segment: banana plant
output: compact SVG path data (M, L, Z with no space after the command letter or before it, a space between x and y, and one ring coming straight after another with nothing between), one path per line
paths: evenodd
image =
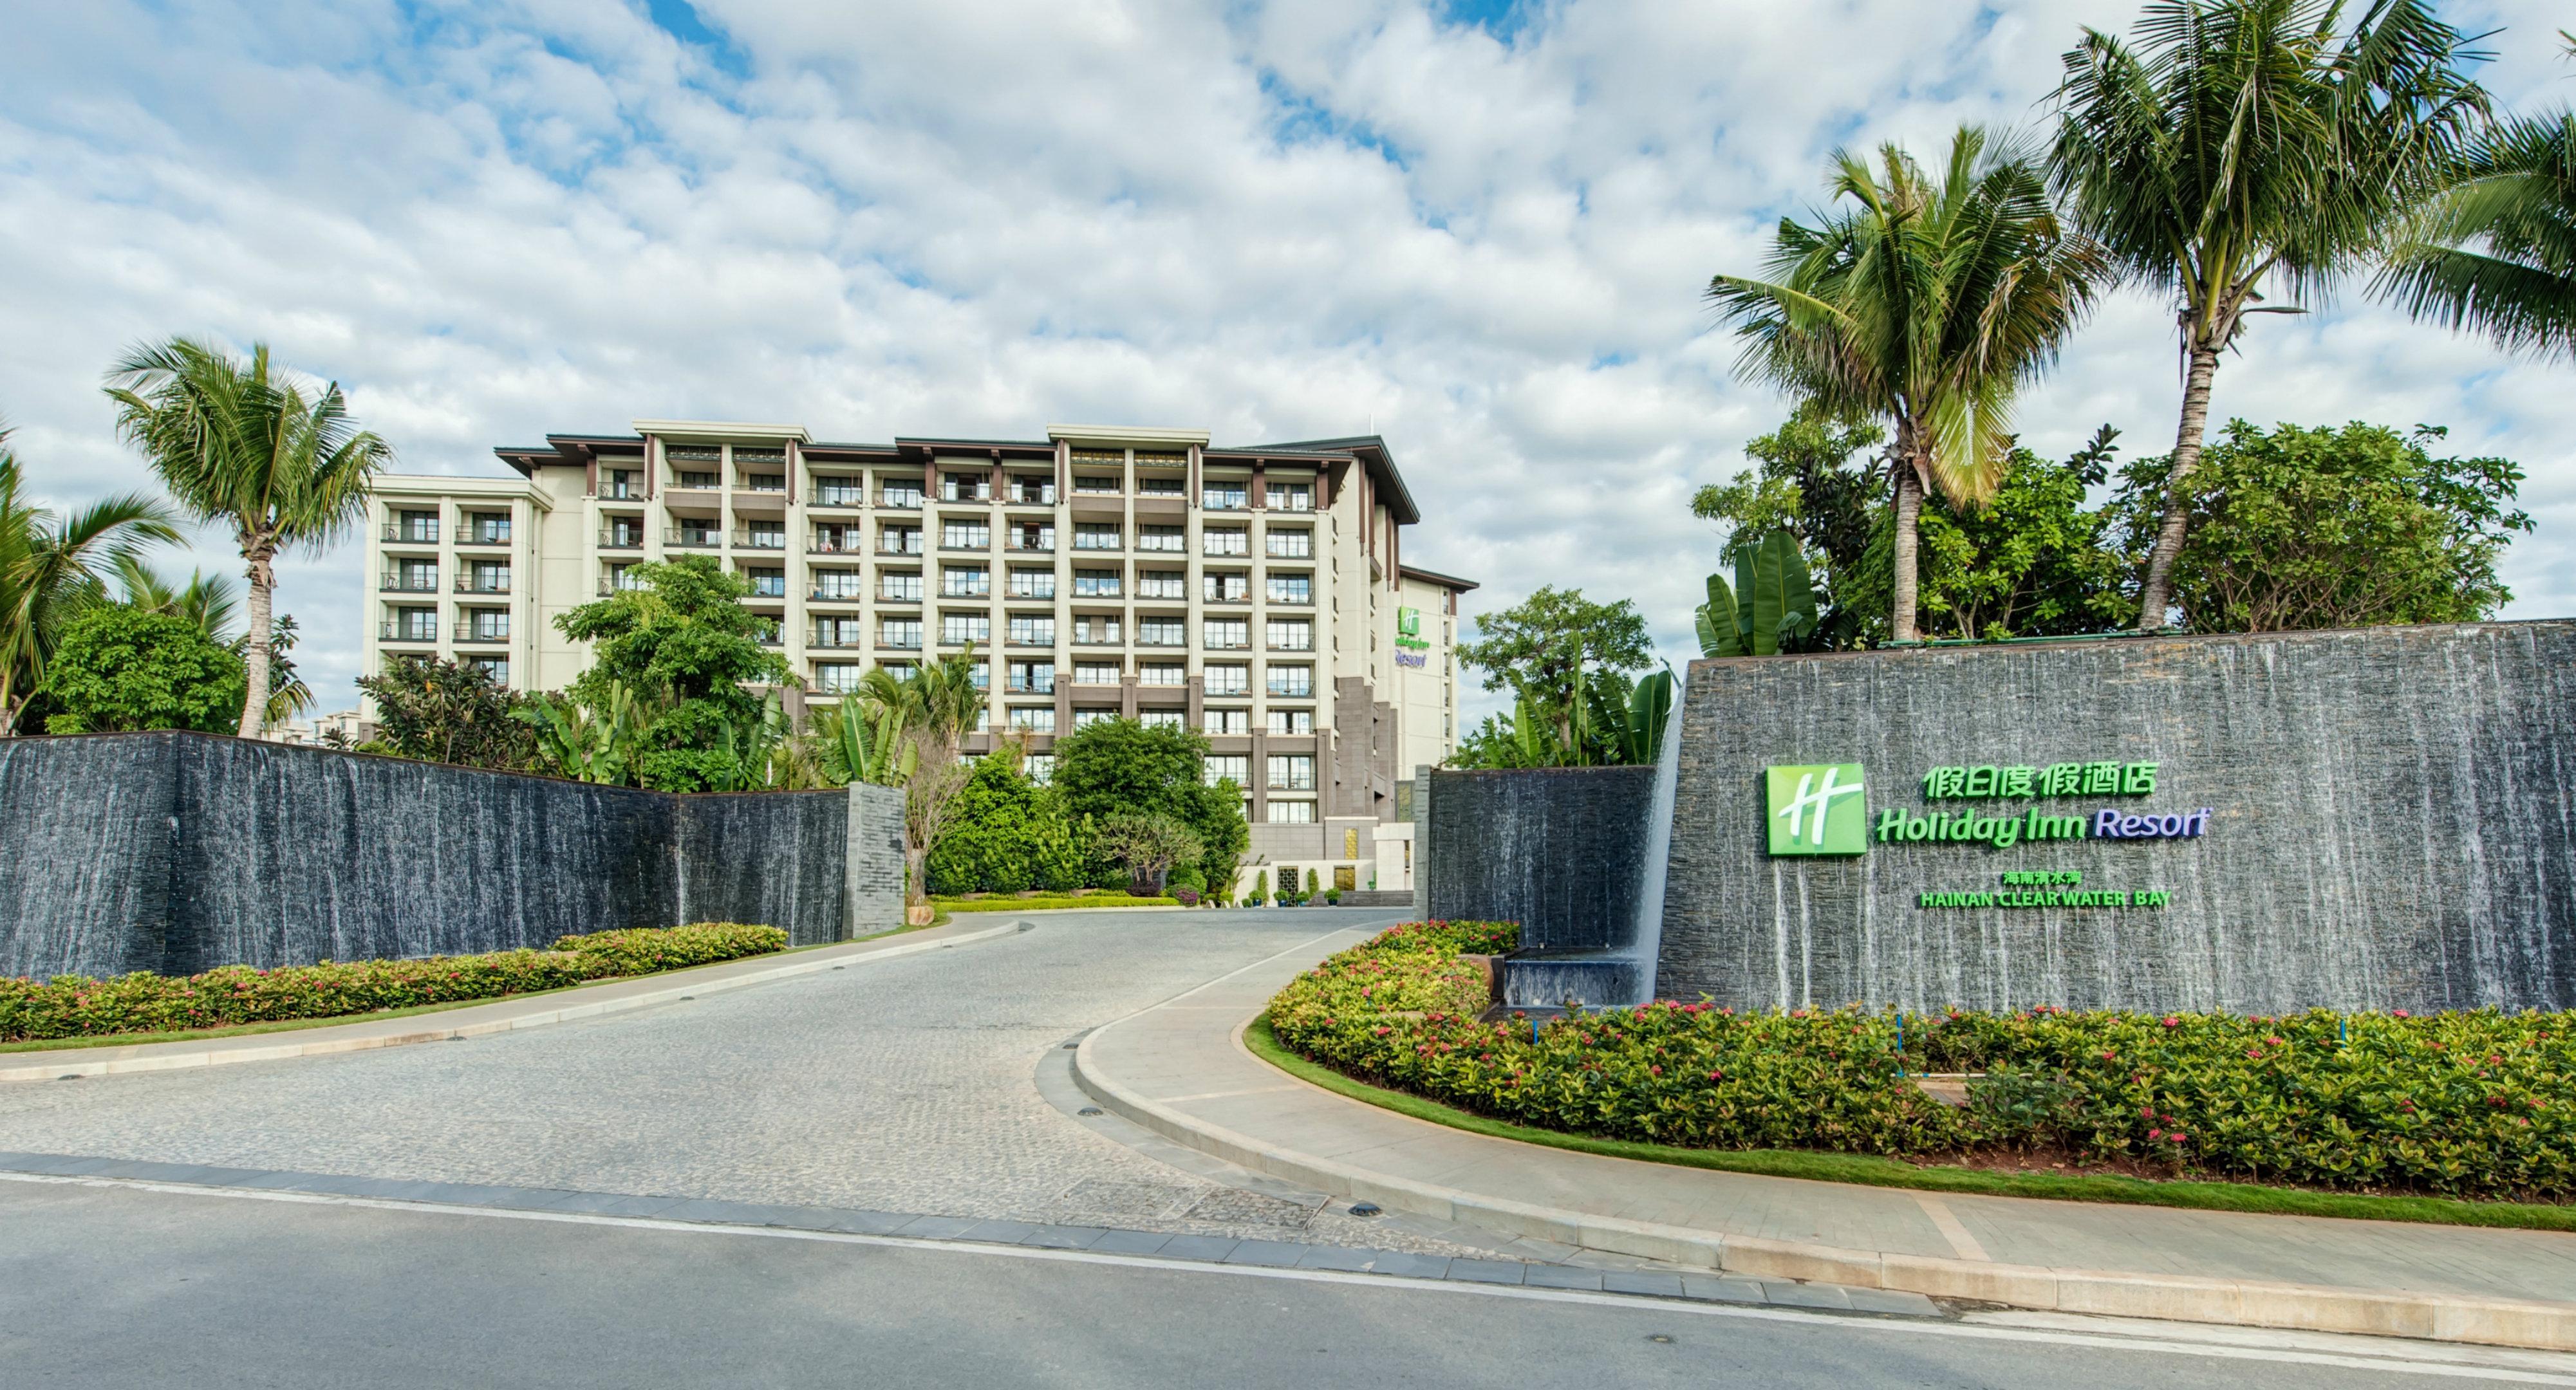
M1695 624L1705 658L1775 654L1796 650L1815 635L1819 621L1811 577L1795 537L1785 529L1773 531L1737 556L1734 588L1716 573L1707 577L1708 601L1695 611Z
M773 690L765 695L757 715L739 725L729 724L721 729L717 746L725 761L714 790L737 791L783 786L791 781L791 722L785 714L780 694Z
M1649 675L1637 682L1629 696L1623 743L1625 761L1631 764L1650 765L1658 763L1678 687L1677 677L1669 669Z
M845 695L836 707L823 706L814 713L823 777L836 784L865 783L898 787L908 781L917 764L918 750L913 741L904 737L904 710L892 705L880 706L872 722L867 704L858 695Z
M558 775L580 781L606 785L631 785L641 744L652 723L652 713L623 682L612 682L606 702L598 708L587 707L567 698L538 695L513 713L536 729L539 757Z

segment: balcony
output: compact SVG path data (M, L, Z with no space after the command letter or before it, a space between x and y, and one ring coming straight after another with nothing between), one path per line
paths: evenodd
M454 583L454 592L462 594L487 594L506 597L511 591L511 577L506 573L495 576L459 576Z
M435 522L427 523L407 523L388 525L382 528L381 537L382 541L389 544L414 545L436 545L439 539L439 527Z
M645 545L642 530L629 530L607 529L600 533L599 545L600 549L639 550Z
M714 549L721 545L722 533L714 528L674 528L666 530L665 541L666 548L703 549Z
M461 547L483 547L506 546L511 543L511 529L507 524L496 526L461 529L453 541L455 545Z
M381 576L380 592L406 592L429 593L436 592L439 586L436 572L432 570L418 573L388 573Z
M924 495L917 491L900 491L888 490L881 495L879 505L886 509L906 511L919 511L924 505Z
M893 590L882 592L878 595L878 602L883 603L907 605L919 605L925 601L920 591ZM854 602L858 601L854 594L841 601Z
M597 583L597 593L604 597L618 593L642 591L650 587L642 578L633 576L616 577L604 576Z
M835 634L827 629L816 629L811 633L807 645L814 648L837 649L854 649L867 645L863 634Z
M386 642L434 645L437 640L435 624L402 623L395 621L386 621L380 624L380 640Z
M510 636L506 624L497 628L486 625L460 621L454 628L454 641L458 644L500 644L509 642Z
M808 554L841 554L860 555L866 553L865 540L863 536L853 533L836 534L828 532L817 532L809 538Z
M783 637L780 633L773 631L765 631L755 635L755 641L759 646L775 648L783 647Z
M818 588L811 589L808 596L809 602L814 602L857 605L864 601L864 590L853 588ZM883 595L883 601L903 601L892 595Z
M818 486L808 494L808 504L816 506L857 508L865 505L865 492L863 488Z
M1036 554L1051 555L1055 553L1057 547L1051 542L1032 542L1015 537L1006 539L1003 549L1008 553L1016 555Z
M875 645L881 650L906 651L919 652L922 648L922 641L917 635L907 638L896 636L881 636Z
M1294 686L1273 685L1266 687L1266 694L1273 698L1300 699L1312 699L1314 694L1312 685Z
M738 530L733 533L733 546L738 549L765 550L785 550L785 533L781 531L760 531Z

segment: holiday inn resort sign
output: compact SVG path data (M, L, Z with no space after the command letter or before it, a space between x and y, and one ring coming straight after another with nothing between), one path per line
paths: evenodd
M1872 843L1946 843L2008 849L2018 844L2086 840L2196 839L2206 833L2214 808L2156 815L2110 807L2068 813L2039 803L2018 808L1909 811L1889 806L1871 818L1866 805L1864 768L1859 763L1771 766L1763 773L1770 856L1861 856ZM2152 762L2093 761L2034 766L1936 767L1922 776L1921 789L1925 802L2147 796L2155 793L2159 764ZM2003 872L1995 890L1920 891L1915 905L1926 908L2015 907L2165 907L2171 895L2162 891L2085 889L2079 869Z

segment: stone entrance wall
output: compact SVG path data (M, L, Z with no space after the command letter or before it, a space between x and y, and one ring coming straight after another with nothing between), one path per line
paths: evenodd
M1738 1006L2126 1007L2271 1013L2316 1006L2411 1009L2576 1006L2576 622L2555 621L2248 636L2067 642L1693 662L1689 674L1657 994ZM2055 840L2011 846L1873 840L1859 857L1770 857L1761 773L1767 765L1863 763L1870 825L1886 812L2079 815L2210 811L2204 833L2176 838ZM1937 766L2047 766L2071 760L2156 763L2151 795L1926 801L1923 777ZM1922 907L1921 892L2003 891L2006 873L2081 873L2086 890L2167 892L2163 907Z
M817 944L900 925L900 793L887 788L683 797L196 734L159 733L0 740L0 975L189 973L227 964L276 965L544 946L564 934L705 920L753 921L782 927L796 944Z

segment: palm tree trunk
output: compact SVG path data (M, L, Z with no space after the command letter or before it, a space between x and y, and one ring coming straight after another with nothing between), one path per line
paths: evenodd
M270 682L270 640L272 625L274 574L270 550L256 545L248 557L248 633L244 655L247 669L247 682L244 705L237 732L241 738L257 738L265 728Z
M1921 475L1910 452L1899 457L1894 468L1896 486L1893 583L1891 609L1892 640L1902 643L1917 640L1918 583L1917 542L1918 521L1923 499Z
M2196 341L2192 344L2178 433L2166 487L2166 513L2156 542L2150 553L2141 595L2140 632L2154 632L2164 629L2172 592L2172 572L2185 538L2190 510L2189 496L2183 485L2202 453L2210 393L2218 358L2218 348Z

